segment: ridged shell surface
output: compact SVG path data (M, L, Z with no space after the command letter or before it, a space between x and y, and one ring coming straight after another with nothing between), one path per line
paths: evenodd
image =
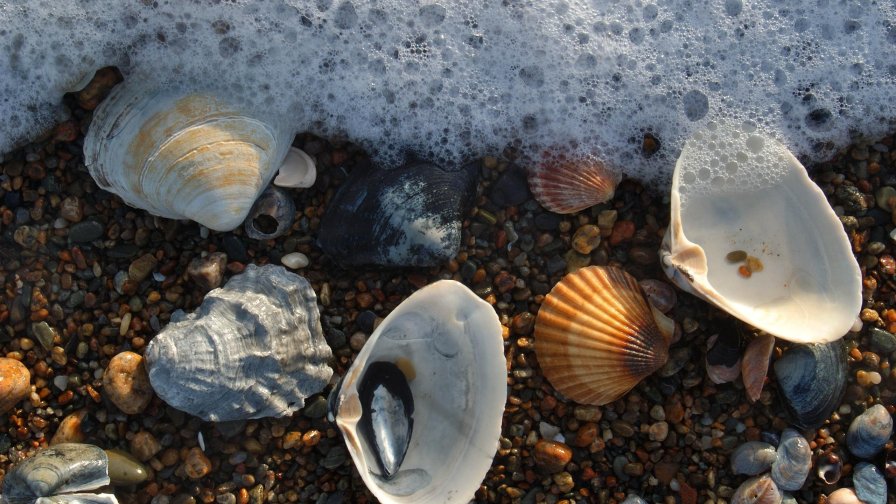
M615 189L621 177L595 158L569 159L561 156L537 163L530 169L528 180L531 193L541 205L552 212L563 214L573 213L610 200L614 195Z
M732 470L735 474L757 475L768 470L775 461L777 457L776 451L774 447L768 443L757 441L749 441L739 446L732 454L730 458L730 463Z
M794 425L800 428L813 429L822 425L838 406L846 390L848 365L844 346L840 340L825 344L794 345L775 361L773 366L784 405Z
M125 83L115 88L107 99L97 108L85 140L85 162L91 175L100 187L118 195L128 204L166 218L193 220L213 230L228 231L240 226L257 197L275 175L289 148L293 132L257 117L223 98L209 93L168 90L146 90L137 83Z
M249 265L244 272L230 279L224 287L210 291L196 311L169 323L148 345L145 354L151 384L156 393L171 406L209 421L224 421L289 415L303 406L305 398L322 390L333 373L327 362L333 354L323 337L315 293L305 279L278 266L269 265L261 266Z
M808 441L798 432L792 429L786 429L782 434L780 443L776 451L776 458L771 467L771 477L780 489L791 491L799 490L803 486L812 466L812 456Z
M622 269L611 267L590 266L565 276L545 298L536 319L535 330L535 349L543 374L557 390L575 401L586 404L603 405L618 399L667 361L669 343L659 330L637 281Z
M731 504L780 504L783 499L781 492L768 474L748 479L738 487L731 499Z
M471 500L490 467L498 445L506 396L506 369L500 323L493 308L460 283L444 279L424 288L409 297L387 316L370 337L330 399L331 410L359 473L371 492L383 503L466 503ZM372 391L384 407L377 411L365 407L365 388ZM379 415L373 422L373 436L363 430L367 415ZM382 371L397 370L401 376L384 376ZM398 448L397 453L380 447ZM385 475L381 466L389 468Z
M855 418L850 424L847 435L847 446L850 452L860 458L868 459L879 453L890 439L893 433L893 418L882 404L876 404Z
M30 504L38 502L42 498L49 498L46 502L78 502L86 504L117 504L117 500L113 494L94 494L78 493L109 484L108 465L108 457L102 449L92 445L72 443L62 443L40 451L31 457L15 465L5 476L0 494L0 502L11 504Z

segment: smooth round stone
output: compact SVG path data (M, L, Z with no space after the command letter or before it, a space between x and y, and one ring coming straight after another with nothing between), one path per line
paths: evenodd
M103 376L104 393L119 409L128 414L136 414L142 412L148 405L152 399L153 394L143 357L133 352L126 351L118 354L112 358Z
M283 256L281 259L281 263L288 268L293 269L300 269L308 266L309 262L309 258L305 254L298 252L293 252Z
M130 440L130 451L139 461L146 462L152 458L161 451L162 447L160 443L153 434L145 431L140 431Z
M576 231L572 240L572 246L575 251L586 255L591 253L600 243L600 230L597 226L590 224L579 227Z
M26 366L17 360L6 358L0 358L0 414L4 414L11 409L19 402L23 400L29 396L31 391L30 382L30 373Z
M130 454L116 449L104 450L109 459L109 476L112 485L121 486L133 485L141 483L149 479L149 475L146 467Z
M68 240L72 243L81 243L94 241L102 237L104 233L105 229L103 224L94 220L87 220L76 223L69 228Z
M315 419L323 418L327 414L328 408L327 399L322 395L317 395L317 396L309 400L302 411L302 414L308 418Z
M198 257L193 259L188 266L187 273L191 280L199 286L202 290L207 291L220 287L222 282L227 261L227 255L222 252L214 252L205 257Z
M189 450L185 463L185 471L188 477L192 479L199 479L209 474L212 468L212 463L202 450L198 447L194 447Z
M542 470L549 473L553 473L561 471L572 458L572 451L570 447L563 443L541 439L535 443L533 455L537 467Z

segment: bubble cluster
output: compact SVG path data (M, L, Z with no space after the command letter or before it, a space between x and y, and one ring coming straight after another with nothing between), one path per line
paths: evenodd
M215 0L122 2L114 0L77 1L9 0L0 7L0 87L0 153L34 137L61 117L61 97L103 66L117 66L127 79L153 86L181 86L216 91L254 107L292 129L358 140L385 164L397 163L409 152L449 164L513 145L534 159L546 146L565 145L602 158L612 167L648 181L667 182L686 139L713 121L751 123L809 161L824 158L859 134L872 137L891 130L896 118L896 65L891 61L896 42L896 7L890 2L865 3L719 0L706 4L689 0L590 2L581 1L509 2L390 0L363 2L356 0ZM640 147L646 133L659 140L660 150L647 156Z

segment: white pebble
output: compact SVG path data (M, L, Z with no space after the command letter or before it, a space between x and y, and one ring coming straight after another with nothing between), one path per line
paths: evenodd
M68 380L68 376L64 375L58 375L53 379L53 383L55 387L64 392L67 388Z
M306 267L309 263L309 260L307 256L299 252L293 252L283 256L281 259L281 263L285 266L291 269L298 269Z
M896 228L894 228L890 233L890 237L895 243L896 241Z

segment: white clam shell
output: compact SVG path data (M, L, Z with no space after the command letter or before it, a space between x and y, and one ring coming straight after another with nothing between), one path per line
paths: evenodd
M841 224L819 188L811 181L802 165L783 145L747 127L711 125L707 130L695 134L686 144L676 165L671 196L671 218L661 253L666 274L682 288L714 304L742 320L775 336L801 343L822 343L839 339L849 331L861 308L861 274ZM763 268L746 278L738 272L740 265L729 261L727 255L740 250L760 261Z
M136 83L125 83L115 88L107 99L97 108L84 144L85 162L91 175L100 187L118 195L128 204L166 218L191 219L213 230L222 231L232 230L242 223L256 198L276 174L290 146L292 132L270 119L261 119L239 106L211 93L168 90L148 91Z
M331 399L331 408L335 409L335 419L344 436L349 451L362 478L374 495L383 503L465 503L470 501L489 468L498 446L503 409L506 399L506 372L500 323L492 307L458 282L444 280L425 287L408 298L381 323L364 346ZM359 386L371 364L394 363L407 379L413 401L412 429L406 453L397 471L389 479L382 477L376 461L377 454L360 429L363 411Z
M312 186L316 180L316 165L313 159L306 153L298 148L290 147L287 154L280 167L277 175L273 182L276 185L280 187L297 188L307 188Z

